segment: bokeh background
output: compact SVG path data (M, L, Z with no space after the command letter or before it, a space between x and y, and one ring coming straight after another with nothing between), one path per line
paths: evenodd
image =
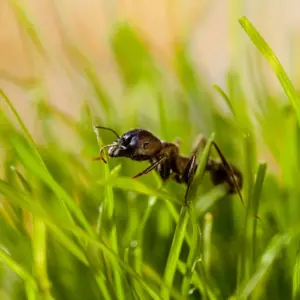
M120 82L116 65L110 46L111 35L118 22L125 21L132 25L143 37L150 51L164 67L172 69L172 61L174 54L174 42L185 41L197 71L204 72L208 83L216 83L224 87L226 74L231 67L236 64L246 77L249 72L249 65L255 61L256 50L250 43L237 22L238 18L246 14L269 43L292 78L297 87L300 83L300 61L297 51L300 41L300 20L298 14L300 3L296 0L282 1L278 0L254 1L221 0L207 1L132 1L37 1L19 1L20 7L30 20L41 40L47 57L42 59L36 52L32 52L33 45L28 40L25 29L20 25L21 20L10 1L1 1L0 12L1 31L0 40L1 49L0 62L0 75L1 85L24 112L29 111L28 97L29 90L40 75L45 79L50 101L71 114L78 115L82 95L74 91L72 79L66 76L66 72L76 73L76 69L71 64L65 50L66 43L80 45L87 55L92 58L97 72L104 84L121 102L125 96L120 93ZM274 75L262 60L260 68L272 93L281 93L281 89ZM28 114L23 114L27 121L33 120ZM247 77L242 79L247 83Z
M300 143L299 112L294 110L299 104L300 72L300 2L295 0L244 0L180 1L174 0L136 1L22 0L1 0L0 5L0 230L0 299L106 299L170 299L233 299L299 299L300 281L300 260L298 250L300 235L300 159L298 151ZM130 178L148 165L124 159L110 159L108 166L92 160L103 143L110 143L115 137L109 132L99 132L98 141L93 130L95 123L110 127L121 134L131 128L145 127L166 141L180 138L182 152L188 155L197 135L201 133L208 137L215 131L215 139L229 161L237 166L244 175L243 206L236 195L227 195L225 186L214 186L208 176L198 177L191 196L192 207L188 214L183 204L184 187L170 181L161 189L161 181L154 172L135 181ZM288 98L267 61L250 40L238 20L245 15L270 45L293 83ZM278 74L284 74L277 64L272 65ZM199 161L203 163L206 157L200 154Z

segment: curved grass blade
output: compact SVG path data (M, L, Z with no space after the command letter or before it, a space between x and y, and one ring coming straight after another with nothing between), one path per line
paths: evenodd
M225 101L231 112L235 117L235 110L228 95L226 93L221 87L216 84L214 84L212 85L214 89L218 92Z
M297 116L298 121L300 124L300 103L299 98L295 89L291 81L279 60L271 48L257 30L253 25L246 17L239 18L239 22L249 37L257 48L265 58L275 73L283 89L295 111Z

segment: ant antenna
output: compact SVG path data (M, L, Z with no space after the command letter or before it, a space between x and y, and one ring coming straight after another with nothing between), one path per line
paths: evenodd
M102 161L106 164L107 162L105 158L103 156L103 152L105 148L109 148L109 147L117 145L117 143L111 143L113 144L106 145L100 148L99 155L98 157L94 157L93 160L98 160Z
M95 125L94 128L97 129L103 129L108 130L112 132L116 135L119 140L120 138L120 137L115 130L114 130L110 128L97 125Z
M233 169L232 168L225 158L220 149L215 142L213 144L218 153L218 154L220 157L227 173L230 178L231 176L231 178L236 189L239 195L241 201L243 205L244 206L245 206L244 203L241 193L235 178Z

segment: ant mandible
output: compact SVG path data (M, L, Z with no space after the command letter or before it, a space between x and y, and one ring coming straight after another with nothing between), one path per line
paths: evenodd
M107 163L103 156L104 149L108 148L108 157L126 157L136 161L150 161L150 166L132 178L136 178L146 174L155 169L163 181L165 181L171 178L177 182L187 184L184 200L186 205L189 190L193 180L198 164L196 159L201 144L205 143L205 139L202 135L197 142L190 157L180 155L178 142L167 142L161 140L145 129L134 129L127 132L120 136L114 129L96 125L94 130L103 129L113 132L116 136L117 140L111 144L101 147L99 154L94 160L101 160L105 163ZM242 173L233 165L228 163L216 143L212 143L221 159L221 162L209 157L204 171L210 172L212 181L214 185L225 183L228 185L228 194L238 193L243 203L243 200L240 191L243 184L243 180Z

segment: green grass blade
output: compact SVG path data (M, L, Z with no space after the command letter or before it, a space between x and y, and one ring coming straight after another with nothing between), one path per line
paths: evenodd
M241 290L241 292L239 295L239 299L247 299L251 294L255 288L257 288L269 269L271 267L275 260L281 252L283 248L289 243L290 239L287 235L278 235L273 237L266 250L262 256L259 264L255 272L249 280L244 286Z
M177 266L177 264L182 246L187 225L189 216L187 206L182 206L178 222L175 231L174 235L166 266L164 274L164 280L167 286L171 287L174 279L175 273ZM169 299L169 290L164 286L161 290L161 297L165 300Z
M223 185L222 185L214 187L211 191L210 191L202 196L196 203L195 207L197 215L200 218L216 203L226 195L227 186Z
M186 272L182 282L181 291L183 296L186 297L188 296L191 283L192 283L192 278L195 272L195 268L197 263L201 258L201 251L200 247L201 241L201 234L200 230L195 213L196 212L191 209L190 210L190 214L192 222L192 243L191 243L188 257L186 265Z
M10 100L2 90L0 88L0 95L4 100L16 118L21 127L24 132L26 138L36 157L43 166L45 166L43 161L38 151L34 141L29 131L26 126L22 120L22 119L13 105Z
M33 237L32 241L33 261L34 268L35 274L38 280L39 288L45 298L43 299L52 299L50 291L51 286L47 274L47 247L46 243L47 239L47 230L43 219L33 216Z
M15 146L16 151L21 161L26 168L33 174L53 190L53 191L57 196L58 199L62 201L62 207L67 206L81 223L90 235L94 235L95 233L90 226L83 213L80 209L75 203L74 201L68 194L54 179L49 172L38 163L34 157L29 153L27 148L20 142L16 139L13 139L12 142ZM66 210L66 216L69 222L74 223L73 219L70 215L68 210Z
M164 279L167 286L171 286L173 282L177 265L177 264L182 246L183 241L185 234L188 221L188 210L184 205L181 210L178 222L175 231L165 270L164 275ZM196 190L200 185L207 162L210 152L215 134L213 132L208 140L204 149L201 155L200 161L197 169L197 173L194 180L193 184L194 188L194 193L196 193ZM169 299L169 293L166 288L162 288L161 295L163 299ZM189 196L191 197L192 192ZM191 193L193 190L191 188Z
M215 89L221 96L225 101L231 112L235 117L235 111L233 106L229 97L226 93L221 87L216 84L212 84L213 88L215 88Z
M99 185L110 185L114 187L114 188L118 188L127 191L131 191L142 194L150 196L155 196L160 199L165 200L171 201L171 202L179 204L183 203L177 199L175 195L173 195L168 192L161 191L157 189L143 183L143 182L136 180L138 179L133 179L129 177L118 177L113 179L109 178L110 179L106 181L105 180L101 181L97 181Z
M109 238L113 249L118 255L119 251L117 232L117 228L114 220L114 215L115 211L114 206L114 195L113 191L112 186L107 184L105 187L105 198L103 206L105 216L106 216L107 220L110 224L110 229L108 233ZM117 297L121 300L125 299L124 290L122 280L122 275L119 270L116 266L112 260L112 265L115 283L116 293ZM110 173L109 164L104 164L105 172L105 177L106 179L110 177ZM96 134L98 143L101 148L102 142L100 138L98 130L94 130Z
M257 233L256 231L257 227L257 223L259 204L261 194L264 180L266 175L267 163L260 163L256 175L256 177L253 190L252 203L253 222L252 229L252 259L252 269L251 267L252 273L255 267L256 259L256 248L258 243L257 242Z
M210 274L211 269L212 251L212 235L213 219L213 215L210 213L206 213L204 216L203 238L203 263L206 274Z
M299 124L300 122L300 103L299 98L295 89L290 79L279 60L271 48L257 30L253 25L246 17L239 18L239 22L249 37L257 48L262 54L268 62L278 78L283 89L288 98L296 113Z
M3 249L0 249L0 260L10 267L18 276L24 280L25 284L25 288L27 295L28 299L32 300L36 299L36 295L38 290L36 281L35 280L32 276L32 275L27 272L23 267L12 259L10 255L6 253Z
M300 295L300 251L299 247L297 253L296 257L296 261L294 266L293 275L293 298L294 300L299 299Z
M243 282L247 281L250 275L251 267L251 243L252 239L251 228L252 221L254 217L253 214L253 193L255 169L254 168L256 161L256 150L254 136L250 133L244 137L245 161L244 184L243 188L245 197L246 208L240 243L239 259L238 264L238 286L242 286Z

